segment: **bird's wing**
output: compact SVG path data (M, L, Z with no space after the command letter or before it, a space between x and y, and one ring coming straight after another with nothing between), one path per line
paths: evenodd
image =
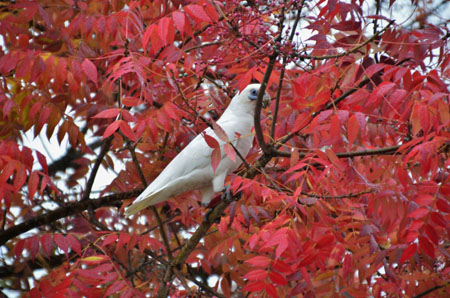
M213 172L208 170L210 166L210 158L212 150L207 144L203 136L199 134L170 162L160 174L138 197L126 211L126 215L134 214L148 206L153 205L166 200L172 197L187 191L201 188L211 183Z

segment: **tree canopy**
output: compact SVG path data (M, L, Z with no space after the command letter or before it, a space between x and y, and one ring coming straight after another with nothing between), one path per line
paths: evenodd
M449 3L420 0L406 1L276 0L220 1L210 0L135 1L21 0L0 3L0 243L1 247L0 286L3 292L35 297L324 297L401 297L445 296L449 293L450 259L450 140L450 102ZM123 210L192 139L221 115L233 95L254 81L263 84L255 113L254 145L242 166L226 180L228 199L222 201L220 192L209 210L200 205L200 192L189 192L127 218ZM26 133L51 142L44 152L33 149L24 137ZM94 183L108 178L99 169L104 168L113 176L106 186L95 190ZM273 97L269 108L261 109L262 91L266 91ZM229 145L226 154L240 159ZM57 153L60 144L68 147Z

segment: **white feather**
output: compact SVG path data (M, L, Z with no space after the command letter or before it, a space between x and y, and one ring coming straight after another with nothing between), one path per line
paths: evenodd
M202 204L208 204L215 193L223 189L226 176L236 170L242 162L237 155L235 163L226 155L223 149L225 142L219 139L211 128L206 128L204 132L218 141L221 147L221 160L214 174L211 162L211 154L213 149L208 146L203 135L199 134L172 160L155 180L145 189L125 212L126 216L132 215L147 207L169 199L185 192L199 189L202 193ZM246 156L251 148L254 136L251 131L253 126L255 105L256 104L255 95L259 90L260 84L250 84L241 92L234 97L220 118L217 123L226 133L229 139L242 156ZM266 104L270 99L266 93L263 98Z

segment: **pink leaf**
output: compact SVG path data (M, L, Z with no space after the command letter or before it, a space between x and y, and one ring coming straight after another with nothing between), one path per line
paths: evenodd
M218 138L224 142L229 142L229 139L226 133L223 129L223 128L218 125L214 120L211 120L212 124L212 127L214 132L217 136Z
M256 256L246 261L246 263L248 263L254 266L260 267L264 267L268 266L271 262L271 259L266 256Z
M214 174L215 173L217 168L219 165L221 160L221 156L220 147L216 147L212 152L211 157L211 163L213 170Z
M184 35L185 31L185 26L187 22L186 22L187 20L185 14L179 11L174 11L172 14L172 18L175 25L177 29L181 34L182 35Z
M234 162L236 162L236 152L230 143L226 143L224 146L224 150L226 155Z

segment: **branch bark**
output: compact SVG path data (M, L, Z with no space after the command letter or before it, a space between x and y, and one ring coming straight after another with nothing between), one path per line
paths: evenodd
M22 223L0 232L0 246L4 244L11 239L19 235L39 226L51 224L55 221L65 217L71 216L88 209L92 208L93 210L101 207L112 206L120 207L121 201L127 199L137 196L143 189L106 196L98 199L91 199L70 203L69 203L64 207L59 208L44 214L39 215L28 220Z

